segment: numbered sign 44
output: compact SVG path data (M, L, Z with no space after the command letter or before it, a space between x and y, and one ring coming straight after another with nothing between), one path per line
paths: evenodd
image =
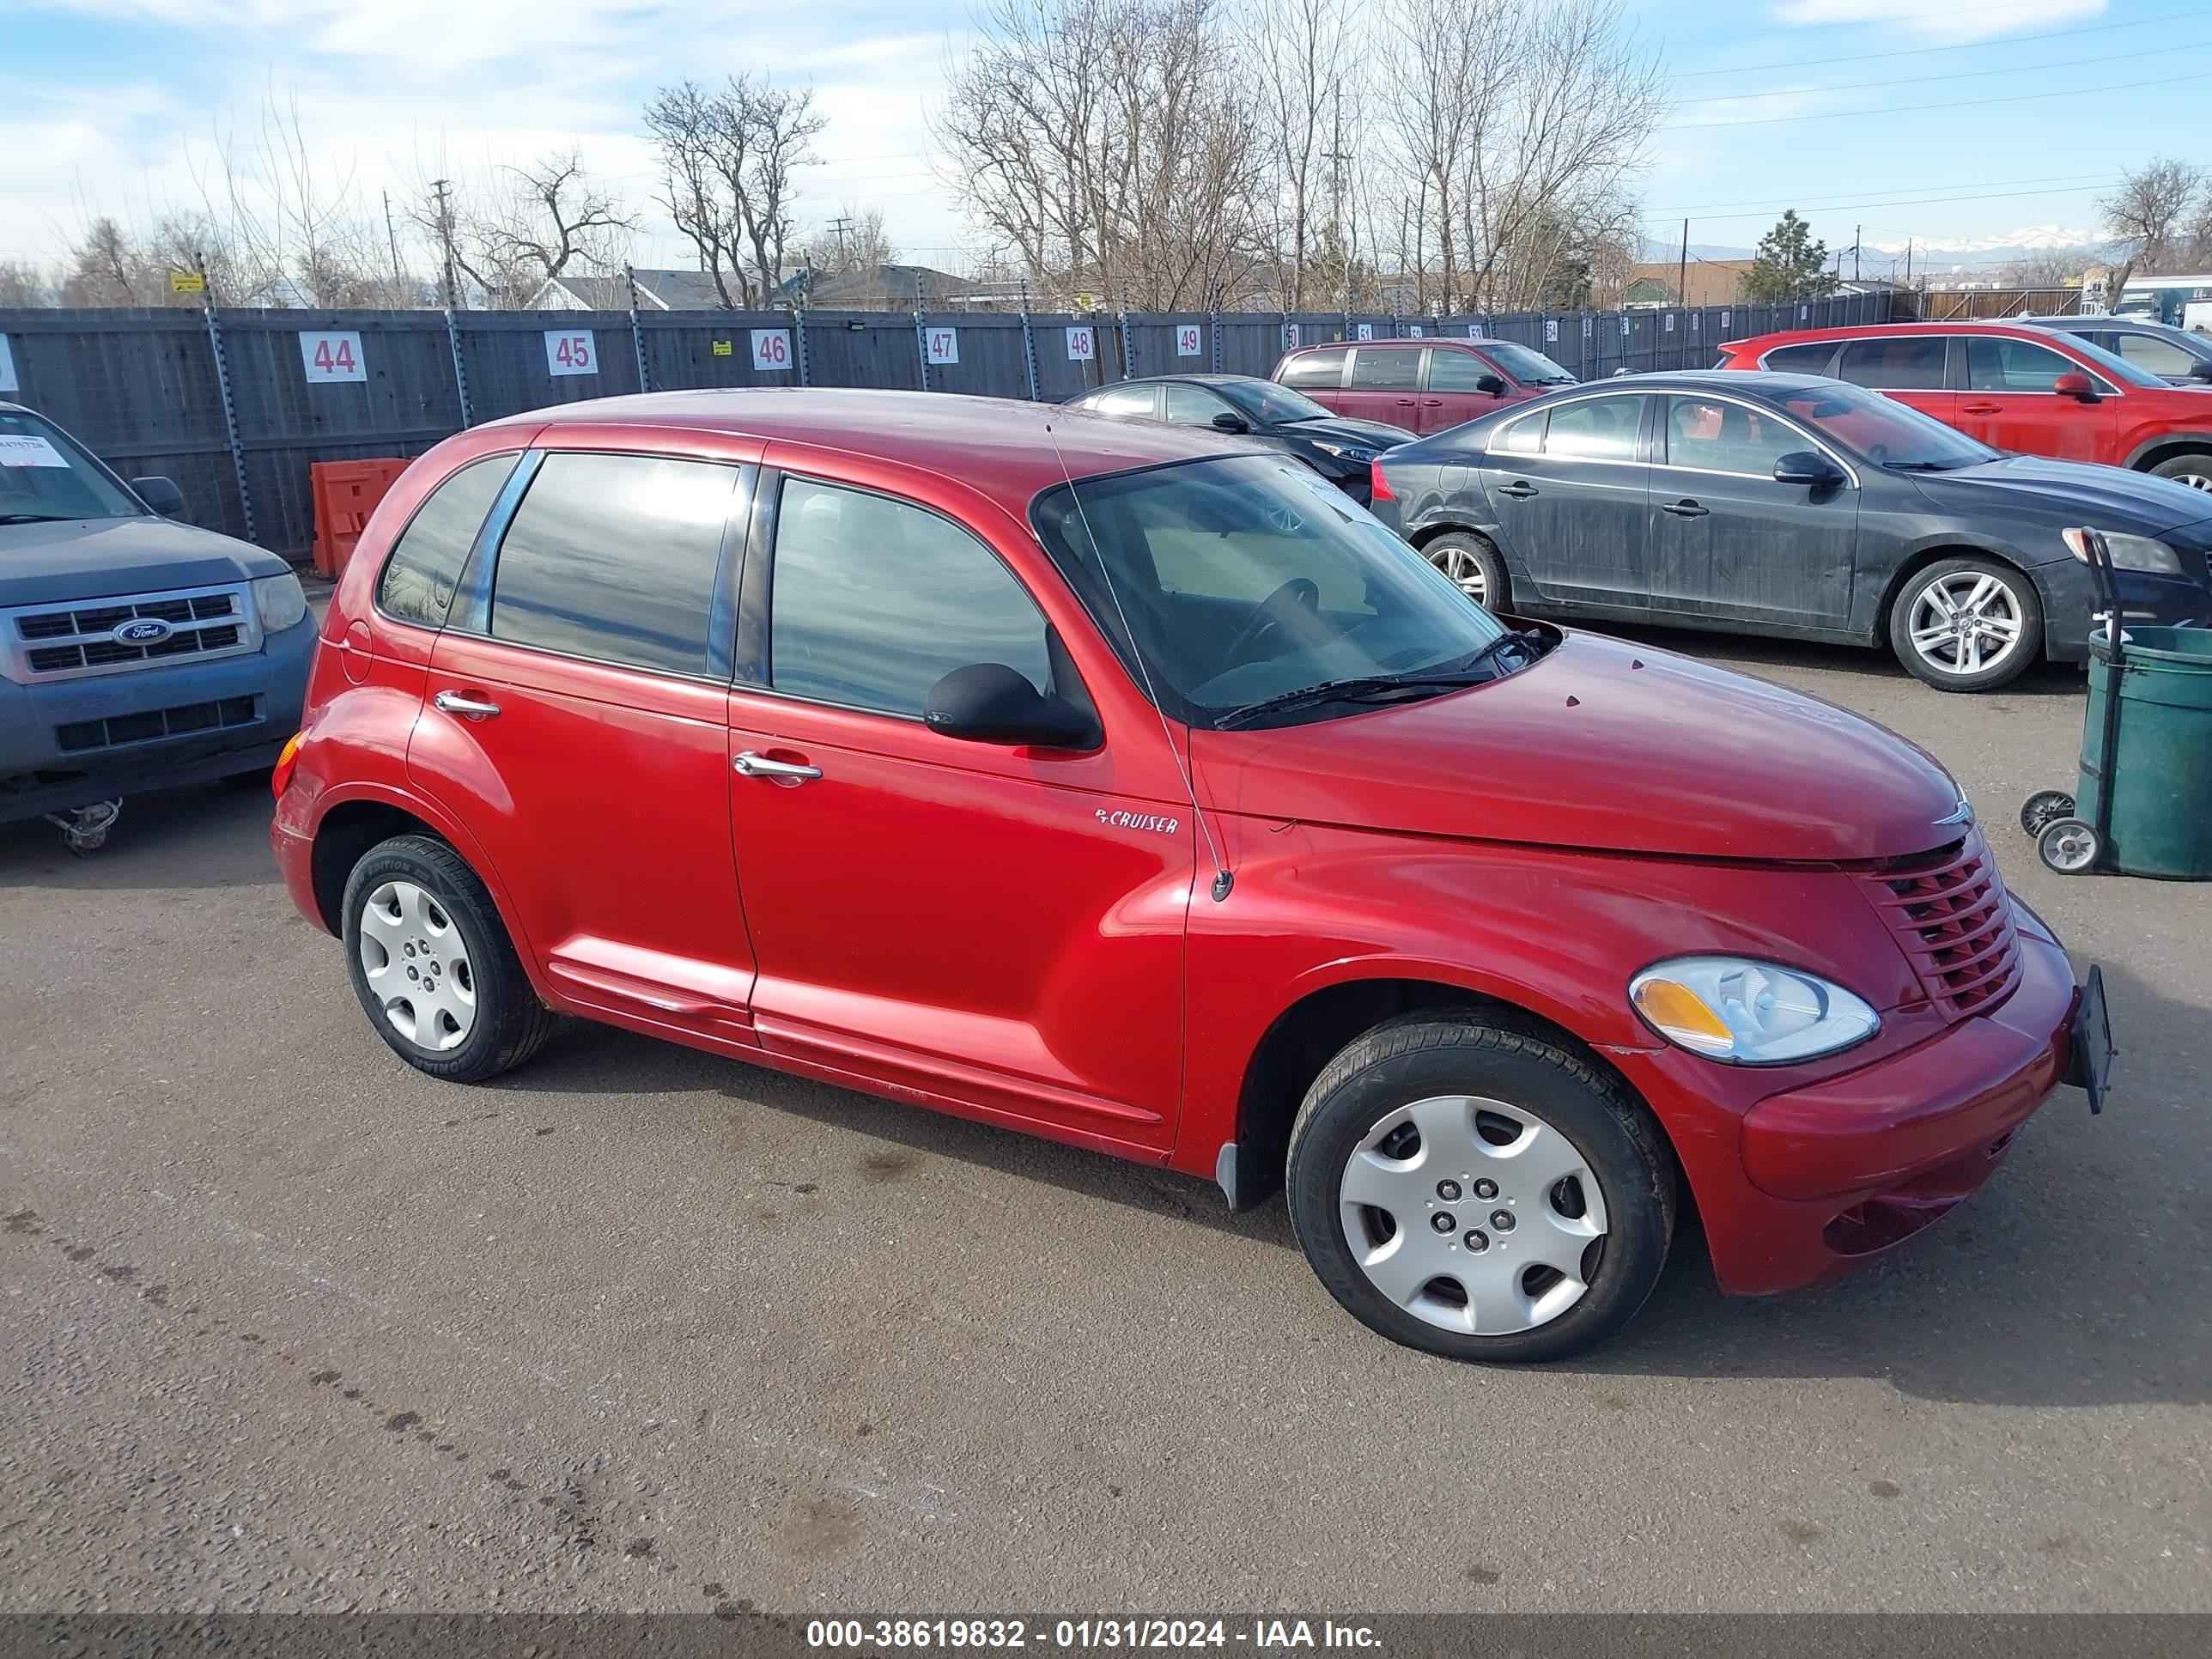
M787 372L794 366L790 331L779 329L750 330L752 366L756 372L771 373Z
M1085 362L1094 361L1096 356L1095 331L1090 326L1072 326L1066 329L1067 355L1070 361Z
M593 331L589 330L545 331L544 340L548 374L556 377L597 374L599 367Z
M924 330L924 341L927 361L933 366L956 365L959 362L957 328L929 326Z
M1202 349L1202 332L1200 325L1186 324L1177 325L1176 335L1176 356L1186 357L1200 356ZM1286 343L1296 344L1294 324L1285 328Z
M309 384L366 381L365 360L358 331L301 331L299 337L306 379Z

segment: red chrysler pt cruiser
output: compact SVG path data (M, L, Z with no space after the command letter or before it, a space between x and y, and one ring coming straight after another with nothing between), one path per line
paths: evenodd
M327 614L301 731L277 772L274 849L299 908L335 936L368 1022L412 1066L460 1084L518 1065L569 1014L1207 1178L1241 1209L1281 1189L1320 1280L1353 1316L1396 1340L1468 1360L1554 1358L1617 1331L1646 1300L1690 1199L1723 1289L1756 1294L1812 1284L1908 1237L1972 1192L2056 1085L2102 1087L2101 996L2002 883L1957 787L1918 749L1841 709L1643 646L1494 617L1315 474L1235 440L994 401L896 392L767 392L668 394L576 404L471 428L416 461L374 514Z

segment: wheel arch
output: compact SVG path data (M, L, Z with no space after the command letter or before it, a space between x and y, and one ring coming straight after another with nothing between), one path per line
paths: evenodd
M1953 557L1980 558L2006 568L2029 583L2043 611L2045 637L2040 653L2047 656L2051 608L2049 597L2031 568L2003 550L1952 540L1940 542L1918 549L1905 557L1887 582L1873 618L1874 643L1894 653L1898 647L1891 630L1891 618L1899 597L1912 578L1932 564Z
M2212 432L2185 432L2161 434L2141 443L2130 456L2126 464L2130 469L2146 471L2164 460L2192 453L2212 456Z
M543 995L537 961L511 899L494 867L466 830L429 801L379 786L350 787L342 799L319 803L311 835L310 873L319 916L326 930L337 937L343 934L342 902L346 880L361 858L374 846L398 835L421 834L447 845L483 882L515 947L526 974Z

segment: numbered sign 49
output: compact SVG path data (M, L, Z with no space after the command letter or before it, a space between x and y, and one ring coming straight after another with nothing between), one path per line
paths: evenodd
M1087 362L1096 360L1096 344L1094 330L1088 326L1072 326L1066 329L1066 350L1069 361Z
M750 330L752 366L756 372L769 373L789 372L794 362L790 331L779 329Z
M20 390L9 341L6 336L0 334L0 392L11 392Z
M957 332L956 328L931 326L924 330L925 351L927 362L933 366L957 365L959 362Z
M548 374L556 377L596 374L599 368L593 331L588 330L545 331L544 342Z
M1176 336L1176 350L1178 356L1188 357L1202 355L1202 331L1199 325L1188 324L1177 325ZM1286 343L1295 344L1296 325L1291 325L1286 330Z
M365 361L360 335L355 331L301 331L299 337L306 379L309 384L366 381Z

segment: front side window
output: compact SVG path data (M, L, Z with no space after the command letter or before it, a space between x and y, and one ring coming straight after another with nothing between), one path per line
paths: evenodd
M2033 343L2002 337L1975 336L1967 337L1967 388L1978 392L2051 392L2060 375L2080 371L2080 367L2054 349Z
M1904 336L1891 338L1850 341L1844 346L1836 370L1838 377L1853 384L1875 389L1939 391L1944 387L1947 341L1941 336Z
M1673 466L1771 479L1776 462L1784 455L1804 451L1814 447L1804 435L1773 416L1731 401L1705 398L1676 396L1669 398L1666 424L1666 459Z
M920 717L931 687L954 669L980 663L1000 663L1024 675L1042 691L1052 690L1046 618L1017 578L987 546L964 528L931 511L868 492L793 477L785 481L777 517L769 608L770 685L780 693L892 714Z
M1336 388L1340 386L1346 351L1343 347L1304 353L1291 358L1282 369L1281 384L1292 388Z
M1209 726L1249 704L1340 679L1441 671L1468 660L1499 637L1503 625L1467 599L1441 572L1311 471L1277 456L1229 456L1079 480L1044 492L1030 513L1042 542L1141 684L1149 683L1172 718ZM1341 715L1358 705L1334 703L1301 714Z
M444 627L466 562L486 518L516 463L517 456L510 453L470 462L438 485L418 508L399 538L380 577L376 602L380 609L397 621L434 629Z
M2114 349L2123 359L2160 378L2182 378L2190 376L2199 359L2178 343L2153 336L2124 334L2118 336Z
M1428 383L1429 391L1474 393L1486 390L1480 383L1486 378L1498 379L1496 371L1482 359L1466 352L1438 349L1431 351Z
M1635 456L1644 400L1640 396L1602 398L1566 404L1552 410L1543 450L1546 456L1630 461Z
M1363 347L1354 350L1351 385L1353 389L1376 390L1413 390L1418 386L1421 353L1419 348Z
M496 562L489 630L493 637L574 656L671 672L700 674L708 672L710 621L721 546L740 471L721 464L621 454L556 453L546 456L502 539Z
M1190 426L1207 426L1219 415L1233 413L1226 403L1208 390L1186 384L1170 384L1164 388L1165 398L1165 419L1170 423Z
M0 410L0 524L142 516L146 509L112 480L72 439L49 422L27 412Z

